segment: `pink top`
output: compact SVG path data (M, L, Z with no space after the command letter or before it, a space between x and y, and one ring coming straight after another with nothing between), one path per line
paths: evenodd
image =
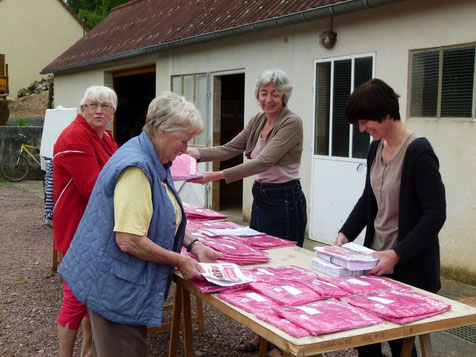
M263 183L284 183L295 180L299 179L299 171L300 163L283 166L274 165L270 168L262 173L258 174L256 180ZM266 143L265 139L260 136L257 141L255 146L251 153L251 158L253 159L259 156L264 148Z

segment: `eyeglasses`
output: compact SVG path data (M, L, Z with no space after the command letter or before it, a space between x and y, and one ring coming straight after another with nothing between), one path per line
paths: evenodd
M93 111L96 111L99 107L102 111L106 112L110 111L114 108L112 106L108 104L91 103L89 104L84 104L84 106Z

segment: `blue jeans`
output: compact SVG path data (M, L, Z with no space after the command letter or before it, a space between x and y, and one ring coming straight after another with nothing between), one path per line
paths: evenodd
M301 188L300 180L294 180L289 182L278 184L254 182L252 190L253 198L250 227L251 228L270 235L297 242L298 246L302 247L303 245L307 220L306 200Z

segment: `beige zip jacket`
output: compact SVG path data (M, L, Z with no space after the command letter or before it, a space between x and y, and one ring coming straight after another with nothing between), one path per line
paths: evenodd
M255 146L261 131L266 121L266 117L264 113L260 113L254 116L249 122L245 129L229 142L221 146L199 149L201 162L213 161L214 162L223 161L244 153L249 160L245 160L242 164L223 170L226 183L233 182L265 171L274 165L283 166L300 163L301 159L303 144L303 127L301 118L295 114L285 106L276 120L267 137L265 147L259 156L254 159L250 159L250 155Z

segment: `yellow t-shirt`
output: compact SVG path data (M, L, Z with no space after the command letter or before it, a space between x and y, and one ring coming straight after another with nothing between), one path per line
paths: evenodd
M138 167L132 166L125 169L120 175L114 191L114 212L115 222L114 231L144 236L148 232L153 212L152 199L152 195L149 181L145 173ZM164 181L163 184L174 207L176 218L176 232L182 219L182 212L180 206L171 189Z

